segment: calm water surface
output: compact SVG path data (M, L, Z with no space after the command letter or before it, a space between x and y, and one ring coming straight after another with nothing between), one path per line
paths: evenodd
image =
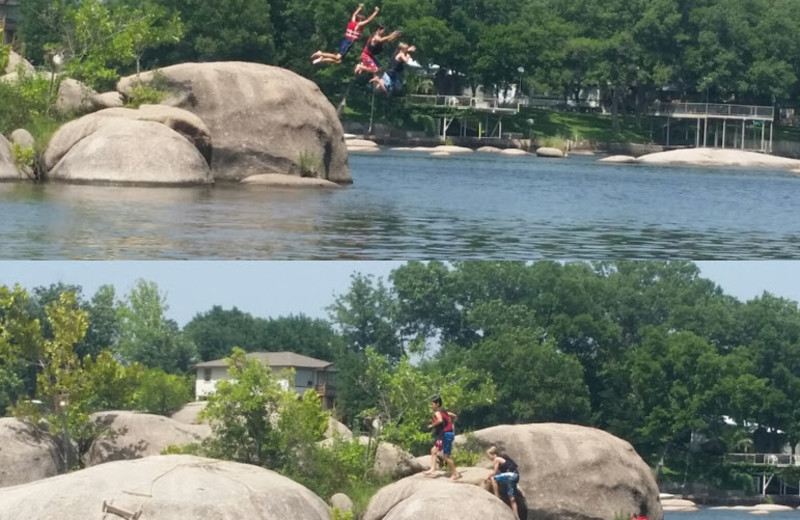
M784 171L601 164L593 157L571 157L565 161L483 154L431 158L427 154L388 151L373 155L350 155L354 184L341 190L299 190L220 185L213 188L124 188L49 184L45 185L0 184L0 257L7 259L529 259L548 258L581 259L639 258L744 259L800 258L800 178Z
M800 520L800 512L796 511L786 512L772 512L767 515L754 515L747 511L729 510L723 510L706 508L702 508L695 512L665 512L664 515L665 520L752 520L756 519L775 520Z

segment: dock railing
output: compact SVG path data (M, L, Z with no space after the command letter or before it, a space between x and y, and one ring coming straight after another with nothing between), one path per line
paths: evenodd
M800 466L800 457L792 454L749 453L729 453L725 455L726 461L734 463L746 463L760 465L781 466L779 467L792 466Z
M654 108L655 115L672 116L713 117L721 117L741 119L774 120L774 107L745 105L723 104L695 103L660 103Z

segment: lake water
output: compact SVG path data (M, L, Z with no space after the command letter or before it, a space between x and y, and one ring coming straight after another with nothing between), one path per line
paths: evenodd
M478 154L434 158L421 153L388 151L370 155L350 155L354 185L338 190L282 189L221 185L211 188L129 188L49 184L0 184L0 257L7 259L526 259L751 259L800 258L800 178L785 171L602 164L594 157L572 157L560 160Z
M747 511L723 509L702 508L695 512L664 512L664 520L753 520L757 519L772 520L800 520L800 512L796 511L784 512L772 512L767 515L754 515Z

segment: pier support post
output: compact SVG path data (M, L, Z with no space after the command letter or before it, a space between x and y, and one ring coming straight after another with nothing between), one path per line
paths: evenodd
M722 142L722 146L723 150L725 148L726 130L726 119L723 119L723 123Z
M745 139L746 135L745 130L745 126L746 120L743 119L742 122L742 132L741 149L744 150L745 148Z

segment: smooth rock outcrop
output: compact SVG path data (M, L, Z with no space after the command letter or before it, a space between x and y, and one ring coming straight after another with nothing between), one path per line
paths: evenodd
M63 125L52 138L44 155L44 162L48 179L68 182L87 183L146 185L197 185L214 183L207 162L192 142L166 125L151 121L130 119L123 117L107 117L98 113L88 115Z
M0 489L0 519L42 519L51 518L60 520L119 519L115 514L103 514L104 501L121 510L134 513L141 510L141 519L184 520L192 518L222 520L330 520L330 511L324 501L305 487L272 471L257 466L184 455L152 456L138 460L113 462L13 488Z
M606 157L599 160L598 162L606 163L629 164L633 164L637 163L637 159L633 156L621 155L614 155L612 156Z
M206 421L201 421L199 417L200 412L205 409L209 401L197 401L188 403L179 410L171 415L170 418L178 422L185 424L190 424L194 425L199 424L206 424Z
M498 520L515 520L515 516L509 506L487 491L481 491L469 484L454 482L439 478L432 479L417 475L406 478L380 489L372 498L363 516L363 520L481 520L489 519ZM484 479L487 472L484 469Z
M621 511L635 512L652 520L663 520L663 514L659 498L659 491L650 469L629 443L601 430L581 426L552 423L497 426L474 432L480 443L505 448L510 456L520 465L521 478L519 487L527 500L532 517L550 518L567 517L576 520L588 520L600 518L612 518Z
M0 418L0 487L14 486L38 480L57 475L62 464L59 445L49 433L27 423L11 417Z
M691 500L676 498L670 498L666 499L661 499L661 505L664 512L690 512L697 511L698 509L697 505Z
M335 493L330 499L330 503L331 507L338 510L343 513L352 512L354 505L351 499L346 495L342 493Z
M95 115L106 117L122 117L135 120L158 122L186 137L198 150L209 165L211 165L213 149L210 131L204 122L194 114L186 110L168 106L143 104L138 109L122 108L110 108L96 112Z
M791 170L792 173L796 173L800 174L800 168L795 169Z
M213 62L209 63L186 63L162 68L157 71L172 93L162 104L184 108L199 116L209 127L214 144L213 168L215 179L238 181L252 175L276 172L300 176L304 159L320 163L318 177L338 183L350 183L351 179L343 130L335 109L316 84L286 69L254 63L238 62ZM152 71L120 79L116 89L128 96L136 81L152 82L153 75Z
M329 417L328 422L328 427L324 435L325 439L329 439L337 436L343 439L349 440L353 440L353 434L351 430L345 425L332 417Z
M113 91L94 95L91 100L94 107L98 109L115 108L124 107L125 102L123 96L119 92Z
M33 148L35 145L35 140L31 133L24 129L16 129L11 133L10 137L12 143L15 143L24 148Z
M9 57L9 59L4 71L4 74L9 74L15 72L20 68L22 69L24 73L33 73L35 69L32 64L17 53L11 50Z
M268 173L253 175L245 178L240 182L246 185L301 188L306 187L318 188L320 187L338 189L340 185L331 181L326 180L313 177L300 177L278 173Z
M209 425L187 425L163 416L124 411L97 412L90 417L95 425L102 428L103 432L92 444L84 459L87 467L117 460L128 460L157 455L164 449L172 445L182 445L200 442L211 434Z
M508 148L501 151L501 154L505 155L516 156L523 156L530 155L530 153L524 150L516 148Z
M378 144L373 141L369 140L361 139L347 139L346 144L348 152L376 152L380 150Z
M426 466L420 465L412 455L392 443L381 442L377 447L373 469L376 475L380 477L385 477L396 478L408 476L426 469Z
M441 145L435 147L433 151L435 152L458 153L472 153L474 152L471 148L458 146L448 145Z
M477 149L476 148L476 152L487 153L500 153L504 150L502 149L497 147L489 146L484 146Z
M4 136L0 135L0 181L21 180L23 177L17 169L14 163L10 143Z
M761 168L800 168L800 160L790 159L761 153L730 149L697 148L666 151L640 156L637 161L644 164L686 164L704 166L737 166Z
M97 96L97 92L80 81L70 78L63 78L60 83L56 103L56 108L63 113L83 113L94 109L95 105L93 99Z
M536 154L538 157L553 158L563 158L566 156L564 152L558 148L546 147L541 147L536 150Z

